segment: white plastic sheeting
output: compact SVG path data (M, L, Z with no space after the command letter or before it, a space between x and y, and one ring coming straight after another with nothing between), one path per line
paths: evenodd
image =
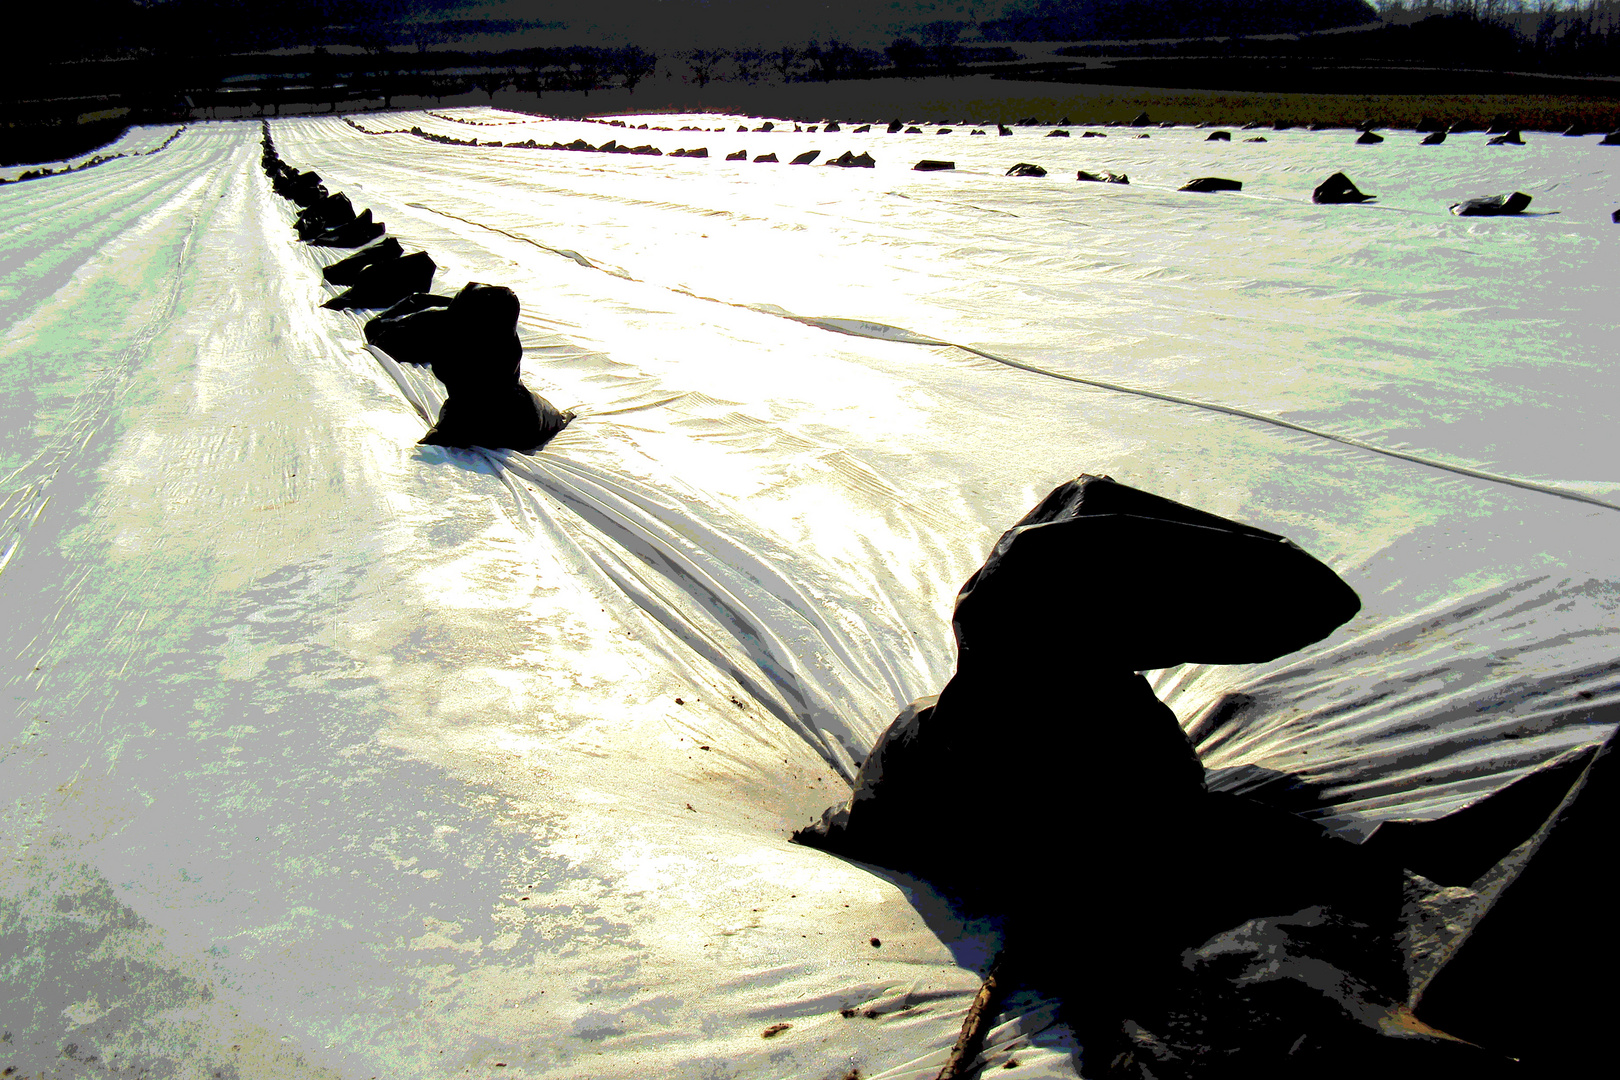
M483 111L369 116L374 132L419 126L459 138L708 146L707 160L441 145L406 134L365 135L337 117L272 121L277 148L441 267L437 292L476 280L513 287L524 303L525 379L578 418L543 453L463 452L414 447L437 405L437 384L362 347L363 314L321 311L320 266L342 255L299 246L259 167L257 123L194 124L163 151L0 189L5 843L0 851L0 1025L5 1055L45 1076L145 1065L155 1076L931 1076L954 1037L996 939L991 927L960 925L926 887L786 843L786 833L847 794L846 779L900 705L943 684L953 667L948 618L955 591L998 535L1052 486L1082 471L1280 532L1330 562L1366 605L1349 625L1313 649L1255 668L1181 668L1153 675L1197 737L1217 784L1267 790L1353 837L1383 820L1443 813L1615 726L1620 477L1615 470L1613 151L1593 139L1530 134L1524 147L1485 147L1483 135L1358 147L1349 133L1266 132L1268 143L1205 143L1203 131L1109 129L1107 138L735 132L736 117L655 117L724 132L630 131ZM1079 1053L1043 1001L1016 1000L992 1037L989 1060L1024 1076L1075 1076ZM1006 840L985 871L1068 885L1062 853L1006 806ZM723 161L763 153L871 151L873 171ZM1529 216L1458 219L1447 203L1518 188L1535 197ZM1342 169L1380 201L1368 206L1311 206L1311 188ZM1178 194L1195 176L1242 180L1241 194ZM1170 618L1216 619L1192 580ZM1131 185L1075 184L1075 169L1127 171ZM1212 707L1232 691L1249 703L1212 727ZM912 173L922 157L956 160L955 173ZM1002 176L1017 161L1044 165L1044 180Z

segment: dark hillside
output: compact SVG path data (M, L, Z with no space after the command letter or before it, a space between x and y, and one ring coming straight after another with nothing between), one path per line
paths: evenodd
M128 127L128 121L121 119L103 119L80 123L72 122L49 125L0 125L0 167L22 164L63 160L88 153L119 139Z
M1255 0L1246 3L1233 0L1037 0L1025 11L980 24L987 40L1124 40L1301 33L1377 22L1380 16L1366 0Z
M1186 72L1176 85L1243 87L1266 85L1275 90L1342 92L1341 86L1323 86L1314 73L1339 72L1327 82L1370 78L1381 84L1435 72L1442 81L1454 72L1452 83L1400 89L1388 84L1383 92L1536 92L1521 85L1527 77L1610 77L1620 73L1620 3L1551 12L1529 31L1518 17L1484 17L1465 10L1438 12L1416 20L1336 32L1274 38L1191 39L1172 41L1096 41L1057 50L1058 55L1090 59L1094 62L1058 77L1065 80L1129 82L1141 76L1122 73L1131 64L1111 63L1100 73L1094 60L1117 61L1151 58L1182 61ZM1216 83L1193 71L1223 71Z

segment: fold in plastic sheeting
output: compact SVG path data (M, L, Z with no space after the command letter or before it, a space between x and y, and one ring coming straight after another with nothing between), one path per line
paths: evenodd
M1357 838L1387 820L1443 815L1614 729L1620 502L1612 383L1613 163L1595 140L1530 135L1526 146L1351 144L1345 133L1278 132L1266 145L1207 144L1192 130L1105 141L835 133L635 132L666 151L708 144L707 160L448 145L397 132L411 128L485 141L604 142L620 128L460 110L356 118L274 120L276 148L438 263L437 293L477 280L513 288L523 302L524 380L577 419L539 454L417 448L442 394L431 375L363 347L363 312L324 312L320 268L344 254L303 247L258 167L258 124L193 124L162 151L0 189L4 516L5 812L0 935L23 946L0 978L10 1052L27 1073L87 1061L284 1076L450 1075L474 1068L514 1076L923 1076L938 1071L996 943L994 927L962 924L925 885L787 844L787 833L847 796L847 780L899 707L941 686L953 668L950 604L998 535L1057 483L1088 471L1286 536L1334 567L1363 597L1362 614L1320 644L1263 666L1173 668L1150 676L1196 740L1215 786L1255 792ZM1080 1055L1046 1001L1015 1000L992 1034L986 1060L1034 1076L1075 1076ZM1013 805L985 872L1069 885L1063 857ZM1449 203L1508 189L1531 192L1543 217L1456 219ZM723 161L747 153L870 152L870 171ZM1314 206L1310 189L1335 170L1380 195L1374 206ZM1169 564L1182 598L1164 619L1222 619ZM1242 193L1179 194L1191 176L1241 178ZM650 126L736 127L736 117L646 117ZM1131 186L1074 184L1080 168L1130 172ZM956 171L913 173L947 141ZM1039 732L1014 726L984 734L1040 748ZM1004 178L1016 160L1042 163L1047 178Z

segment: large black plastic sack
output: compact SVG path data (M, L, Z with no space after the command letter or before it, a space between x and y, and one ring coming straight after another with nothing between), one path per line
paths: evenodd
M1201 177L1190 181L1177 190L1184 192L1191 192L1210 193L1222 191L1237 191L1242 189L1242 182L1218 177Z
M339 286L352 286L367 267L400 258L404 252L397 238L387 237L379 243L363 249L355 254L328 266L323 271L323 279L328 283Z
M386 229L383 223L373 221L371 209L366 209L354 220L333 226L310 238L308 242L311 246L337 248L357 248L382 236Z
M1082 476L1057 488L1006 533L959 593L953 622L958 644L958 670L938 697L912 703L886 730L857 774L851 801L795 835L801 843L928 876L965 895L984 888L981 874L962 874L963 853L992 845L1008 819L984 815L986 798L1049 840L1083 835L1102 865L1141 844L1161 848L1176 842L1207 804L1202 765L1178 721L1137 671L1185 662L1252 663L1274 659L1324 637L1360 609L1359 597L1328 568L1282 537L1095 476Z
M508 448L527 452L541 448L573 419L573 413L559 410L543 397L518 382L503 390L473 395L464 393L453 396L446 401L433 428L418 441L422 444L461 447Z
M328 197L328 193L318 174L311 172L300 173L288 166L280 177L271 183L276 194L303 207L308 207Z
M1427 1021L1467 1039L1488 1043L1520 1058L1528 1075L1556 1077L1584 1076L1596 1033L1608 1029L1616 998L1607 978L1620 960L1620 944L1607 924L1613 896L1611 853L1620 816L1620 733L1613 732L1581 765L1555 807L1535 831L1539 841L1524 868L1506 887L1425 991L1417 1012ZM1533 993L1539 1015L1559 1017L1559 1030L1580 1034L1566 1038L1550 1036L1545 1025L1511 1006L1510 999Z
M1375 196L1361 192L1347 176L1340 171L1331 175L1313 190L1312 201L1319 204L1361 203L1375 199Z
M1140 671L1187 663L1232 664L1270 661L1325 637L1360 609L1359 597L1332 570L1283 537L1088 474L1058 487L999 539L983 567L961 588L953 621L963 663L977 652L1071 657L1083 666Z
M437 266L426 252L416 252L393 260L374 264L365 268L359 275L351 288L320 305L324 308L339 310L350 308L385 308L413 293L429 291Z
M423 345L403 345L403 334L421 328L434 375L446 387L447 399L433 428L419 441L424 444L463 447L507 448L528 451L542 447L573 418L571 413L563 412L522 384L519 377L522 348L516 329L520 306L517 296L508 288L473 282L465 286L444 308L430 306L432 298L424 298L416 311L406 311L378 326L378 335L405 349L411 362L423 362Z
M1528 207L1533 198L1524 192L1514 192L1510 194L1504 194L1467 200L1450 207L1452 213L1459 216L1497 216L1518 214Z
M431 361L434 374L452 396L463 391L470 394L499 391L517 382L523 347L516 332L520 303L515 293L506 287L470 282L457 293L445 310L447 337L439 354Z
M446 310L453 298L429 293L418 293L404 298L367 322L364 328L365 339L400 363L429 364L445 350L450 321Z
M344 193L339 192L308 206L297 215L294 221L294 231L300 239L307 240L335 226L355 220L355 212L349 199Z
M989 901L996 888L976 859L1010 833L1034 842L1036 851L1054 839L1064 849L1082 837L1098 857L1142 842L1153 846L1188 818L1193 801L1205 794L1203 768L1174 715L1139 674L1068 667L1058 671L962 668L937 697L920 699L905 709L881 737L857 775L849 804L828 809L817 823L794 834L797 841L855 859L918 873L958 894Z

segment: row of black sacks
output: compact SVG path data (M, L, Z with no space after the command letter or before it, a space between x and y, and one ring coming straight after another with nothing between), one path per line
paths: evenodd
M382 132L370 131L345 116L346 124L368 134L408 133L428 140L451 145L526 148L645 154L656 155L661 152L649 145L634 147L619 144L615 139L596 147L582 138L565 144L558 141L543 145L531 139L508 142L496 140L460 139L440 133L428 132L419 126ZM1524 145L1520 130L1514 129L1487 140L1489 145ZM1439 131L1428 135L1420 141L1424 145L1438 145L1446 142L1447 132ZM1355 140L1359 144L1376 144L1386 140L1367 129ZM1232 132L1227 130L1213 130L1204 141L1232 141ZM1074 134L1063 127L1047 131L1047 138L1069 138ZM1081 131L1080 138L1108 138L1106 133L1092 130ZM681 132L718 132L726 129L707 129L687 126L680 128ZM843 130L837 123L828 123L822 131L832 133ZM1005 125L999 125L998 136L1010 136L1015 133ZM904 128L905 134L926 134L920 126ZM938 127L935 134L940 136L953 134L952 127ZM1620 133L1606 138L1604 144L1620 144ZM1263 143L1269 141L1262 136L1242 140L1248 143ZM855 134L869 132L870 124L853 128ZM751 131L757 133L773 130L768 123ZM818 132L815 125L803 130L795 124L795 131ZM973 129L970 135L981 136L989 134L982 129ZM747 156L740 152L727 157L732 160ZM1133 137L1147 140L1152 135L1141 133ZM750 131L744 124L736 129L740 133ZM671 128L655 128L651 130L669 132ZM708 156L706 148L695 156ZM671 157L692 152L676 151ZM897 133L892 126L889 133ZM776 160L773 153L768 160Z
M1350 130L1366 135L1374 133L1381 126L1368 123L1357 125L1322 123L1299 125L1283 122L1268 124L1254 121L1228 129L1215 121L1181 126L1171 121L1154 124L1109 122L1097 126L1108 127L1153 127L1166 130L1184 126L1194 129L1214 129L1205 141L1222 141L1231 139L1231 130L1251 131L1266 130L1277 132L1299 129L1315 132ZM1479 128L1463 124L1443 125L1421 122L1411 131L1431 137L1421 140L1425 145L1444 144L1447 135L1479 133ZM1507 126L1494 125L1484 130L1488 144L1522 143L1522 126L1516 124ZM951 134L954 128L927 123L902 126L897 120L888 127L888 133L923 134L924 128L937 127L937 134ZM1572 125L1556 133L1568 137L1582 137L1599 133L1578 125ZM1064 116L1047 136L1067 137L1070 133L1062 129L1072 123ZM1620 129L1605 133L1600 145L1620 145ZM1031 118L1017 121L1013 127L1048 126ZM985 127L996 126L1000 136L1015 134L1008 125L985 123ZM1106 137L1102 132L1086 131L1082 137ZM854 129L858 132L870 130L870 125ZM971 134L987 134L982 130L974 130ZM1380 136L1373 139L1357 141L1382 141ZM1246 141L1266 141L1262 138ZM1148 137L1138 133L1137 138ZM959 123L956 127L970 126Z
M1451 212L1459 216L1501 216L1523 213L1533 198L1521 191L1466 200L1450 206ZM1362 192L1343 172L1335 172L1312 191L1312 202L1319 204L1356 204L1374 200L1376 196ZM1178 191L1210 193L1229 190L1234 191L1241 190L1242 182L1218 177L1206 177L1193 180Z
M1520 191L1468 200L1451 206L1451 211L1460 216L1496 216L1522 213L1531 201L1531 196ZM1343 172L1335 172L1313 190L1312 201L1318 204L1338 204L1361 203L1373 200L1376 196L1362 192ZM1241 191L1242 181L1218 177L1200 177L1176 189L1181 192L1210 193L1225 191ZM1076 181L1130 184L1127 174L1105 171L1094 173L1082 170L1077 173ZM1048 174L1042 166L1021 162L1007 171L1007 176L1042 177ZM914 168L925 171L953 170L954 162L923 161ZM1620 223L1620 211L1615 211L1614 220Z
M458 145L510 146L553 149L596 150L609 152L658 153L653 147L622 148L612 139L600 149L581 139L568 144L554 142L546 147L529 140L507 143L496 141L480 142L476 139L462 140L412 127L410 133L435 141ZM1420 125L1415 131L1426 136L1419 141L1423 145L1440 145L1446 142L1448 134L1461 134L1475 129L1458 126L1443 128ZM1519 126L1499 130L1494 126L1486 131L1488 145L1525 145ZM1384 143L1385 137L1376 134L1371 125L1363 125L1355 142L1362 145ZM895 120L888 125L887 133L926 134L922 125L902 126L902 121ZM1210 132L1204 141L1232 141L1232 131L1218 128ZM769 121L752 129L740 124L736 132L769 132L775 129L774 122ZM1599 145L1620 145L1620 130L1606 134ZM1060 127L1047 132L1047 137L1072 137L1072 132ZM1561 133L1566 136L1582 136L1590 133L1573 125ZM1087 129L1081 133L1081 138L1107 138L1106 133ZM843 130L837 122L829 121L819 130L835 133ZM998 136L1011 136L1015 132L1006 124L997 124ZM816 133L818 128L815 124L805 128L795 123L794 132ZM726 130L684 126L680 132L717 131ZM948 126L938 126L935 135L951 135L955 129ZM1239 130L1256 130L1264 126L1256 121L1242 126ZM853 127L853 133L865 133L871 130L872 124ZM1332 125L1312 124L1309 130L1316 131L1332 129ZM1289 130L1293 125L1279 123L1272 126L1275 131ZM1263 137L1252 137L1242 141L1250 143L1262 143L1268 141ZM474 122L441 115L440 118L466 124ZM986 130L975 128L970 135L987 135ZM345 117L346 122L363 131L367 130ZM1173 123L1162 123L1159 128L1175 128ZM1147 133L1141 133L1134 138L1151 138ZM675 129L655 127L656 131L670 131ZM478 124L475 126L510 126L506 125ZM649 128L646 123L637 127L643 130ZM1069 124L1066 116L1058 123ZM1035 123L1021 120L1018 124ZM619 127L628 126L618 122Z
M1501 216L1521 214L1527 209L1533 199L1528 193L1514 192L1474 198L1449 206L1450 211L1457 216ZM1313 191L1312 201L1319 204L1363 203L1374 200L1376 196L1362 192L1343 172L1335 172ZM1209 193L1228 190L1242 190L1241 181L1206 176L1193 181L1177 190ZM1612 222L1620 223L1620 208L1611 213ZM1103 179L1082 173L1079 179ZM1121 178L1112 182L1128 182Z
M1501 216L1523 213L1533 198L1522 191L1468 199L1450 206L1451 212L1459 216ZM1312 201L1318 204L1354 204L1375 200L1376 196L1362 192L1343 172L1335 172L1313 190ZM1219 177L1202 177L1194 179L1177 190L1184 192L1209 193L1241 190L1243 182ZM1129 184L1128 175L1109 172L1093 173L1082 170L1077 175L1077 180L1084 181ZM1040 166L1021 162L1008 171L1007 175L1037 177L1046 176L1046 170ZM954 163L942 162L923 162L917 167L952 168ZM1612 220L1620 224L1620 209L1612 214Z
M482 147L530 149L706 159L711 155L706 147L679 148L667 154L650 144L632 146L611 140L596 146L581 138L565 144L557 141L545 145L532 139L509 142L465 140L426 131L415 124L408 129L371 130L344 116L344 122L356 130L368 135L407 134L440 144ZM875 167L875 162L868 153L855 154L848 151L824 164L845 167ZM820 150L799 154L789 163L797 165L812 164L820 155ZM778 163L778 157L773 153L756 156L755 163ZM746 151L738 151L726 156L727 161L740 161L749 159Z
M1483 131L1488 135L1518 134L1525 126L1512 118L1498 117L1483 129L1464 122L1445 123L1424 117L1411 130L1417 133L1465 134ZM1262 130L1285 131L1297 128L1314 132L1345 130L1368 132L1388 127L1368 119L1356 124L1319 121L1306 124L1277 121L1268 123L1257 120L1234 126L1238 130ZM1228 126L1215 120L1183 125L1171 121L1153 122L1144 110L1131 121L1112 120L1096 122L1096 126L1112 127L1175 129L1184 126L1196 129L1220 128ZM836 132L847 126L859 133L880 125L847 119L841 124L836 120L810 121L791 121L794 132L815 132L819 123L823 131ZM1047 122L1032 116L1019 119L1010 124L982 119L972 126L965 120L955 122L955 127L996 127L1001 135L1013 135L1012 127L1052 126ZM923 134L923 128L936 127L946 134L952 129L932 121L910 122L894 119L887 123L887 133ZM470 120L445 114L428 113L441 119L471 126L492 127L508 125ZM1579 137L1598 133L1581 124L1571 124L1556 133L1566 136ZM740 124L738 131L769 132L778 129L775 121L766 121L752 129ZM632 127L625 122L600 118L583 118L580 122L598 123L621 128ZM1620 128L1605 135L1604 145L1620 145ZM1075 123L1067 115L1054 122L1060 127ZM680 131L726 130L683 126ZM654 126L650 130L667 131L676 129ZM647 130L649 125L642 122L636 129Z
M531 140L511 143L481 143L424 132L420 127L373 132L345 117L345 123L367 134L410 134L433 141L458 145L531 148L585 152L614 153L708 159L708 148L678 149L666 155L653 146L623 147L613 139L596 147L581 139L565 144L556 141L546 147ZM1530 204L1531 196L1520 192L1471 199L1450 207L1453 213L1463 216L1494 216L1520 213ZM1356 203L1370 201L1377 197L1360 192L1343 173L1334 173L1313 191L1313 203ZM1204 193L1241 190L1242 182L1218 177L1199 177L1182 186L1178 191ZM874 168L875 161L866 151L858 155L847 151L823 164L848 168ZM1078 170L1076 181L1129 184L1128 174L1105 171ZM1045 177L1048 171L1040 165L1024 162L1009 167L1005 175L1020 177ZM955 161L922 159L913 166L913 171L930 172L955 170ZM811 165L821 156L818 149L797 154L788 164ZM775 153L756 156L753 163L777 163ZM747 161L746 150L727 155L726 161ZM1620 222L1620 210L1614 219Z
M517 331L520 302L510 288L471 282L451 298L429 292L437 267L427 252L408 253L366 209L357 215L345 194L328 192L317 173L296 170L279 158L266 123L263 127L261 164L276 193L301 207L293 226L299 238L313 246L361 250L323 270L324 281L347 289L320 306L330 309L384 309L365 324L365 339L398 362L429 366L448 394L439 416L420 444L532 451L543 446L574 417L523 385L520 378L522 347Z

